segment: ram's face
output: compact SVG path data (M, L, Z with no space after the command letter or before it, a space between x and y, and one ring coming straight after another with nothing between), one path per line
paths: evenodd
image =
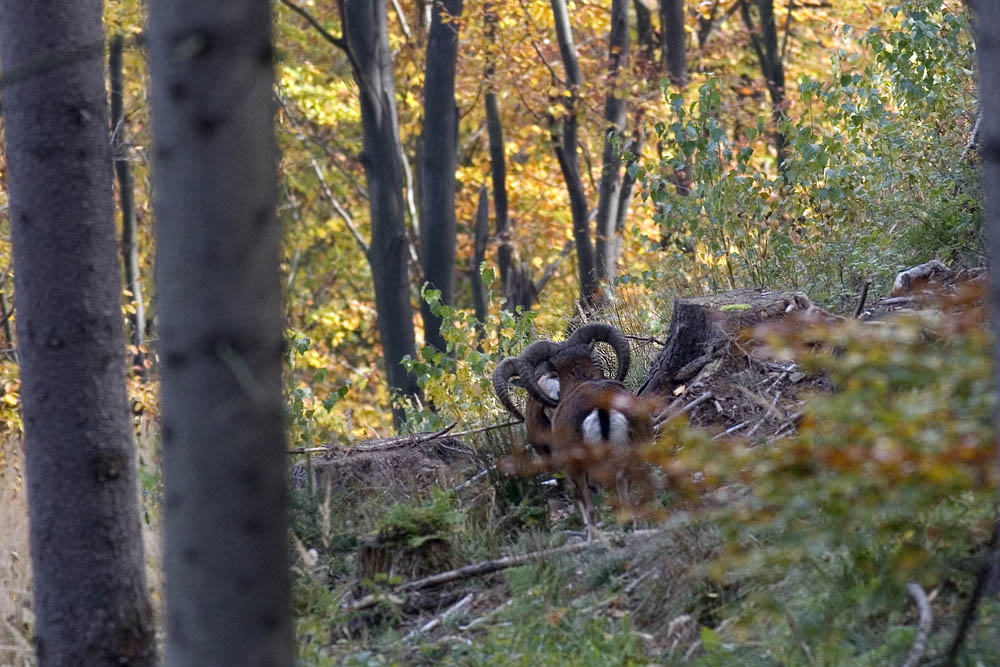
M538 388L553 401L558 401L560 394L560 385L558 376L553 370L542 374L537 380Z
M601 368L596 362L592 353L593 349L591 345L578 345L563 349L552 356L550 360L551 367L560 378L580 380L585 380L599 378L603 376Z

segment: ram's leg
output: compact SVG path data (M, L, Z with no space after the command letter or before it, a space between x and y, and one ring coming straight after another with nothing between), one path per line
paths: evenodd
M587 532L588 541L601 536L596 527L593 502L586 472L568 474L577 492L578 505L582 513Z
M623 513L627 514L633 531L637 529L636 516L631 505L628 491L629 489L628 478L624 470L619 470L616 476L616 482L619 505L619 511Z

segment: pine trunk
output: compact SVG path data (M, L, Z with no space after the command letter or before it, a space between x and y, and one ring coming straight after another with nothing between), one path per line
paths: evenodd
M168 661L173 666L292 665L292 658L281 361L284 348L278 268L280 231L276 213L273 77L270 4L265 0L222 0L210 3L170 0L150 2L149 39L152 84L157 232L157 273L162 394L162 448L165 496Z
M155 665L154 635L142 547L132 429L125 388L124 337L120 307L121 291L113 213L112 174L104 70L101 2L4 0L0 5L0 60L4 69L3 101L17 319L35 609L34 639L39 665Z

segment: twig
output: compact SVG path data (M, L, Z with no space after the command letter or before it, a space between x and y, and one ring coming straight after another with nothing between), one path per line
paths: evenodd
M476 595L473 593L469 593L464 597L435 618L425 624L418 629L413 630L403 637L403 641L408 641L420 634L426 634L440 625L449 618L469 605Z
M908 656L902 667L917 667L927 648L927 640L932 627L933 617L929 600L923 588L917 582L908 582L905 587L909 597L919 610L918 631Z
M490 466L458 485L453 490L457 492L470 486L487 475L490 471L494 469L494 466Z
M653 574L654 574L655 570L654 569L650 569L631 582L625 587L624 592L627 596L632 594L642 581L643 581Z
M981 107L976 118L970 138L967 144L964 148L960 158L963 162L966 161L971 151L975 148L978 143L981 129L981 124L983 115Z
M507 607L514 603L514 598L510 598L499 606L491 610L482 616L472 620L464 626L460 626L460 630L464 632L488 620Z
M776 412L775 407L782 393L777 391L770 406L767 406L760 418L751 430L746 433L745 437L750 438L763 424L769 415L777 414L780 419L784 416Z
M510 421L503 423L480 427L458 432L452 433L452 437L456 437L494 430L506 427L515 426L522 423L521 421Z
M306 20L308 24L312 27L327 41L331 44L341 49L346 53L350 54L349 47L346 40L342 37L338 38L333 35L328 31L305 9L288 0L281 0L282 3L294 12Z
M730 435L735 432L745 427L749 422L745 421L737 424L714 436L713 439L719 439L727 435Z
M654 425L657 427L661 426L678 417L691 411L696 407L709 400L715 397L712 391L707 391L672 415L666 416L671 408L669 407L654 418Z
M666 343L654 337L649 336L647 337L624 334L626 339L642 343L652 343L657 345L661 347L665 347Z
M403 32L407 40L412 40L412 33L406 20L404 12L399 3L398 0L392 0L392 4L395 12L398 18Z
M325 197L330 204L340 216L345 223L349 231L360 247L363 253L367 254L369 250L369 246L364 239L355 225L353 218L350 214L335 197L326 181L321 168L318 162L314 157L310 157L310 162L321 186L321 189Z
M536 294L540 294L542 290L554 274L562 260L572 251L575 246L574 241L570 240L564 246L557 257L550 264L546 266L538 281L534 284L533 288Z
M920 302L921 298L914 296L901 296L897 297L891 297L883 299L878 303L885 306L902 305L907 305Z

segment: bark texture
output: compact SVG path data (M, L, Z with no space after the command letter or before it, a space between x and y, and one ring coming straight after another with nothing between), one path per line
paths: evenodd
M685 18L684 0L660 0L661 39L662 59L671 82L675 85L683 85L687 80Z
M627 0L613 0L611 10L611 29L609 41L608 90L606 94L604 114L606 122L598 203L595 224L595 262L598 278L608 286L617 273L617 237L616 224L622 188L620 149L622 145L622 135L626 126L626 101L617 95L615 90L620 70L627 66L629 50L629 6ZM615 137L619 141L616 147Z
M441 304L453 305L456 232L455 207L454 203L457 159L458 111L455 99L455 75L459 40L457 19L462 13L463 0L443 0L435 3L426 54L421 169L421 245L424 280L441 293ZM444 352L446 344L440 330L443 321L432 313L428 304L422 301L421 308L426 342Z
M984 221L988 230L990 262L991 266L989 294L990 320L995 331L1000 322L1000 3L984 0L975 2L977 37L976 45L979 68L981 131L981 150L983 162L983 183L985 194L985 208ZM1000 547L995 540L992 546L990 572L984 572L987 592L995 595L1000 581ZM993 348L993 370L994 384L1000 379L1000 337L994 337ZM1000 427L1000 411L995 415L994 422Z
M167 598L166 621L168 662L174 666L292 665L281 359L284 346L278 273L279 229L276 213L273 77L270 4L265 0L222 0L208 4L191 0L153 0L150 4L149 33L153 103L160 353L162 361L162 452L164 464Z
M772 105L773 139L776 152L776 159L779 172L784 172L786 138L780 128L780 124L784 118L785 96L785 80L782 57L779 50L773 0L756 0L760 22L759 33L755 27L749 8L749 0L739 0L741 15L750 35L751 45L757 57L762 74L765 79Z
M577 107L579 100L580 72L565 0L550 0L561 58L564 65L568 95L564 97L565 113L562 120L561 136L553 129L554 148L567 189L570 202L582 304L589 309L599 300L599 283L596 270L594 250L590 235L590 222L585 192L579 170L577 153L578 147L578 132Z
M480 273L480 266L485 259L485 252L488 239L488 199L485 183L480 189L476 215L473 228L474 247L469 269L469 273L474 311L479 324L485 322L488 316L488 305L486 289Z
M415 356L415 338L407 266L408 243L405 229L401 155L391 53L388 42L385 4L377 0L350 0L340 5L345 35L360 93L363 139L362 163L366 173L372 232L371 242L367 256L372 271L379 330L384 354L389 389L404 397L414 397L420 394L415 377L403 368L401 361L405 355ZM398 425L403 414L397 408L393 414Z
M26 0L1 0L0 5L0 58L7 83L2 91L14 264L17 282L16 301L35 610L35 646L39 665L153 665L156 660L151 610L145 580L131 422L127 407L120 283L113 213L112 176L103 56L102 3L98 0L34 2Z

